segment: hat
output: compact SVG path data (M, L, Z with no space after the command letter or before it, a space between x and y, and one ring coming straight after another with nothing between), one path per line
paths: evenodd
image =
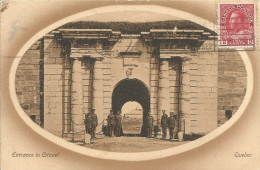
M97 110L95 108L91 108L91 110Z

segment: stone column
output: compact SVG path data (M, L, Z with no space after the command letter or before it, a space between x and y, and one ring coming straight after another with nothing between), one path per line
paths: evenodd
M190 67L188 58L187 60L183 60L182 65L182 70L181 77L180 82L181 80L180 95L180 99L179 97L180 105L179 113L180 119L179 130L182 131L186 130L185 131L185 133L189 133L190 131L190 93ZM185 128L183 125L183 119L185 119Z
M157 104L158 98L157 99L158 91L158 83L159 71L157 59L154 56L152 59L151 57L150 70L150 106L151 114L154 118L154 125L157 126L158 126L158 115L157 110L158 112L157 106L158 102Z
M166 110L166 112L169 116L170 107L169 103L170 103L169 78L169 63L167 59L161 59L160 64L159 82L158 97L158 121L160 125L160 122L162 114L162 110Z
M104 98L103 91L103 65L102 60L104 60L100 57L101 58L96 58L94 63L93 72L93 100L92 107L96 109L95 113L97 114L98 122L99 125L98 126L96 130L97 133L101 131L102 129L102 123L104 118L103 115L103 96Z
M72 141L81 141L85 142L85 129L84 122L83 103L83 94L82 79L81 60L80 62L79 58L75 58L74 61L72 68L72 76L71 95L71 108L72 128Z
M68 136L71 131L71 87L72 81L71 83L72 77L72 69L73 63L69 57L66 57L66 59L64 59L63 80L63 136L66 137L70 137Z
M83 111L85 114L89 113L92 106L92 68L93 62L91 58L84 58L84 63L82 60L83 64L82 70L83 90Z

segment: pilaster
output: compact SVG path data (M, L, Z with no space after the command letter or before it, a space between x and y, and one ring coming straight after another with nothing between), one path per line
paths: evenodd
M180 92L179 101L180 105L179 114L180 121L178 122L180 123L179 128L180 131L184 131L185 129L185 133L190 133L190 96L190 68L189 59L182 61L182 69L180 83L181 81ZM185 119L185 127L183 127L183 119Z
M95 113L97 114L98 122L97 132L101 131L102 129L102 123L104 118L103 113L103 96L104 98L103 89L103 65L102 58L96 58L94 63L93 70L93 92L91 93L93 93L92 97L93 95L92 101L93 99L92 107L96 109Z
M158 97L158 118L159 122L160 122L162 114L162 109L163 111L164 109L169 116L170 107L169 105L170 101L169 84L169 61L166 59L161 59L160 64L159 82Z
M72 76L71 95L71 107L72 127L72 141L85 141L85 133L84 122L83 103L83 96L82 77L81 62L79 58L74 58L74 62L72 68Z

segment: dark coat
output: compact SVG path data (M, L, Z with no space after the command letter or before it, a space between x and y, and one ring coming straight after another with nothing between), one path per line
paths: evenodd
M167 114L163 114L161 118L161 126L163 127L167 127L168 125L168 115Z
M115 125L115 115L113 114L109 114L108 117L107 122L108 120L108 125Z
M174 128L175 126L175 118L172 116L171 115L168 119L168 127L170 128Z
M85 123L87 127L92 126L97 126L98 124L98 119L96 114L94 113L88 113L86 116L86 118Z
M154 118L153 117L149 115L148 117L147 115L146 122L146 126L153 126Z
M120 128L122 124L122 120L121 115L115 115L115 124L116 126L120 126Z

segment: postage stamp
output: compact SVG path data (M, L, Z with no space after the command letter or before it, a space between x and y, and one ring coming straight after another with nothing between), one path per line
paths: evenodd
M219 47L229 47L233 48L238 47L248 47L250 48L255 46L255 23L256 25L255 18L255 4L219 4L218 9L219 42Z

